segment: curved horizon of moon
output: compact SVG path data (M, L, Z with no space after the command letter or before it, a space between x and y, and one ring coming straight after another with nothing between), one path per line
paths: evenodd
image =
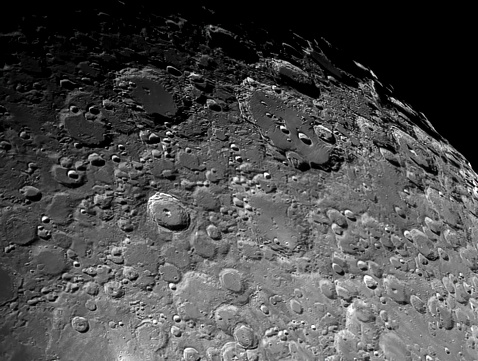
M368 67L346 58L325 40L308 39L291 32L286 39L276 38L265 29L244 24L228 27L178 15L136 14L124 22L102 11L95 15L90 31L76 22L71 30L48 29L46 18L31 17L35 30L1 34L7 54L0 81L0 312L1 316L0 356L1 360L232 361L317 360L321 361L478 360L478 177L467 160L420 113L396 98Z

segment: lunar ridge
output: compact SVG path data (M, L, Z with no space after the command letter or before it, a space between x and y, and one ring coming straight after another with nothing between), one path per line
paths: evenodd
M205 7L195 15L119 3L108 8L93 8L72 11L68 26L61 27L53 14L28 16L0 36L0 166L0 359L7 361L161 361L165 360L252 361L471 361L478 360L478 177L465 157L433 127L433 121L394 95L393 89L380 81L370 68L346 57L325 40L285 31L278 35L259 24L221 22Z

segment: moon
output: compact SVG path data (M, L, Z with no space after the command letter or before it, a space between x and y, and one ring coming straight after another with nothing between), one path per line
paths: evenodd
M0 356L1 360L230 361L316 360L320 361L391 360L478 360L478 247L478 177L467 159L426 116L394 92L369 66L351 58L323 38L286 30L279 31L245 20L232 24L214 15L214 8L198 7L197 14L115 2L107 10L95 6L67 12L61 20L52 13L27 14L10 31L0 34L3 50L0 83Z

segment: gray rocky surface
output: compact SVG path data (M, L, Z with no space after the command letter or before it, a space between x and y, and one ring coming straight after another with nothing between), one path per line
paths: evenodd
M0 359L11 361L46 360L113 360L117 361L204 360L438 361L478 359L478 246L478 177L467 160L420 113L393 95L367 67L349 59L338 59L327 42L291 33L285 40L267 36L266 29L242 27L234 29L173 15L142 15L127 23L100 11L88 20L94 23L88 30L81 26L65 31L45 28L40 17L30 19L39 23L35 32L11 32L0 35L8 55L0 77Z

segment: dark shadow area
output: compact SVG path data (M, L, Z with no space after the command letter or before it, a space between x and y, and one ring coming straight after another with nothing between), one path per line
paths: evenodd
M175 12L204 24L215 24L233 32L239 28L245 30L245 35L262 45L261 50L265 56L273 56L285 51L281 42L292 38L291 31L310 39L316 39L320 45L327 48L327 55L335 66L360 77L360 73L351 60L357 61L373 70L383 84L392 84L395 97L410 104L413 109L424 113L438 133L445 137L473 164L478 164L478 156L474 150L474 132L468 131L473 120L471 109L475 95L469 88L473 81L472 52L476 37L473 27L471 7L436 6L422 10L404 6L382 6L323 3L314 8L307 2L295 2L287 6L281 6L276 3L267 4L214 2L161 2L108 0L97 2L90 1L74 2L28 2L28 7L22 2L10 2L0 16L0 33L18 30L18 24L24 33L36 33L39 40L37 45L25 44L30 51L41 51L41 39L47 39L51 31L62 31L65 35L65 41L75 30L86 31L105 31L115 35L119 29L140 27L145 19L152 24L160 17ZM242 42L226 42L228 51L234 56L253 63L256 55ZM25 50L20 42L14 50L5 38L0 38L0 62L11 62L10 58L17 51ZM32 13L45 25L39 29L25 20ZM101 17L114 20L112 27L102 29ZM96 20L91 22L84 21L85 16ZM294 49L287 48L288 53L294 55ZM119 38L115 46L122 46ZM104 47L111 40L105 39ZM241 23L249 24L245 29ZM71 44L73 54L75 44Z

